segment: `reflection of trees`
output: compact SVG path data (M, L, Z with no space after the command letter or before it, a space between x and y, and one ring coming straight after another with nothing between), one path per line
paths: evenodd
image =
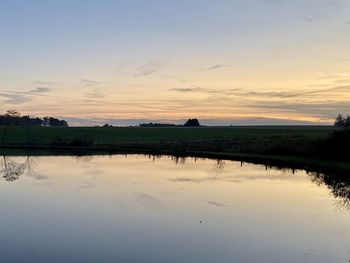
M23 163L17 162L4 155L3 156L0 161L0 173L5 180L8 181L14 181L18 179L19 177L25 173L29 175L33 175L33 171L32 168L33 164L33 160L28 155L26 158L24 162Z
M188 158L185 157L171 156L171 158L175 163L177 165L179 164L184 165L186 163L186 159Z
M92 155L77 155L73 157L78 161L85 162L91 162L94 158L94 156Z
M147 155L150 160L151 158L154 164L157 159L160 159L164 156L160 155L154 155L148 154L150 155Z
M343 208L350 209L350 178L346 175L333 172L315 172L308 170L304 170L311 178L313 183L317 184L319 186L323 185L327 187L330 191L330 192L337 201L337 205ZM264 167L268 170L279 170L286 174L295 174L296 169L292 168L288 168L268 165Z
M325 185L330 191L333 196L337 201L337 204L343 208L350 209L350 178L347 176L342 176L336 173L320 173L318 172L304 171L311 176L313 182L320 186ZM274 165L264 165L266 170L277 170L281 171L284 175L291 175L295 174L298 169L293 168L281 167ZM225 167L225 161L218 159L215 164L214 169L214 180L224 171ZM186 164L186 158L182 157L171 157L173 161L177 164ZM241 167L243 167L244 162L241 162Z
M224 170L225 165L225 161L223 160L218 159L216 162L215 168L218 170L222 171L223 170Z
M215 163L214 168L214 175L213 180L217 179L219 175L221 175L223 173L225 166L225 161L223 160L218 159Z
M346 176L340 176L332 174L325 174L314 172L310 172L308 173L312 178L313 182L314 182L318 185L326 185L331 192L334 197L338 200L338 204L342 207L350 209L350 178L346 178Z

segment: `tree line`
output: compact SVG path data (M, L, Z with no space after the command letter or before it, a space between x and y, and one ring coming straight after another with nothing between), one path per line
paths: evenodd
M342 127L348 129L350 128L350 115L348 115L345 117L341 114L339 114L336 119L334 125L336 127Z
M142 123L138 125L141 127L199 127L201 126L199 120L197 119L189 119L182 125L178 125L170 123Z
M66 127L69 125L68 124L65 120L61 120L56 118L47 116L43 118L33 117L27 116L29 115L23 116L21 116L21 115L18 111L14 110L8 110L5 114L1 114L0 117L0 126L27 126L25 127L32 126L41 126L62 127Z

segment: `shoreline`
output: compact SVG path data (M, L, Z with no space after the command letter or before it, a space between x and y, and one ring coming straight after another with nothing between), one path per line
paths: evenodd
M138 147L126 145L122 145L78 146L63 146L41 145L0 145L0 149L3 155L20 156L28 155L35 156L70 156L68 155L76 156L126 154L139 154L159 156L164 155L182 158L202 158L222 160L238 161L286 169L304 170L310 172L329 173L344 176L350 175L350 163L343 161L306 157L301 157L289 155L275 155L267 154L245 153L223 152L196 150L187 150L182 152L175 149L167 149L147 147Z

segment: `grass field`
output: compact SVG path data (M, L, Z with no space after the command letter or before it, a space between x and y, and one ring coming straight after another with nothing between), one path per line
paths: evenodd
M324 138L330 134L334 129L333 127L323 126L267 126L263 127L211 127L189 128L178 127L164 128L149 128L127 127L104 128L94 127L71 127L67 128L53 127L34 127L30 129L21 127L7 127L5 136L1 142L3 144L33 144L40 145L53 143L59 140L63 141L79 139L80 138L93 140L94 144L108 144L131 143L155 143L165 141L198 142L224 140L236 140L269 139L274 138L287 139L296 138L308 140L320 138ZM5 127L0 127L0 137L4 132Z
M134 153L167 154L182 156L193 156L223 159L231 159L285 166L290 166L307 169L311 167L316 169L350 171L349 157L346 151L349 138L335 142L333 138L336 128L328 126L267 126L245 127L208 127L188 128L180 127L158 128L120 127L103 128L97 127L71 127L67 128L45 127L37 127L27 128L26 127L0 127L0 148L21 149L60 151L60 154L72 154L113 153Z

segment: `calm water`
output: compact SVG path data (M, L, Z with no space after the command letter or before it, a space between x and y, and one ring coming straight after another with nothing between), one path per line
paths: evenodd
M154 158L133 155L129 156L57 157L1 157L2 179L0 183L0 204L1 208L0 225L0 262L192 262L239 262L293 263L302 262L348 263L350 259L350 233L349 186L345 183L325 179L321 176L311 176L302 171L293 172L274 170L266 170L265 167L237 162L194 159L176 161L170 157Z

